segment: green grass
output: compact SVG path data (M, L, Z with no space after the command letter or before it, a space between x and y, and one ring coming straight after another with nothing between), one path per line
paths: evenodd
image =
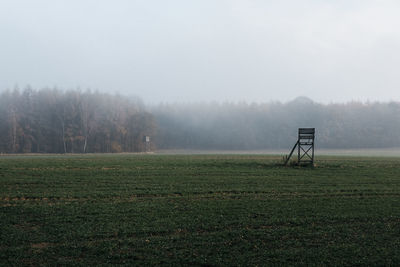
M79 156L9 156L0 158L0 266L43 265L190 265L400 265L400 158L318 157L316 168L279 167L280 157L256 155L177 155L83 155Z

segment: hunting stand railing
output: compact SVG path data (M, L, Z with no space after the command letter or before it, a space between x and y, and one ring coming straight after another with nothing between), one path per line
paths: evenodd
M310 164L313 165L314 163L314 148L315 132L315 128L299 128L298 133L298 139L296 143L290 153L288 157L286 158L285 165L288 163L292 155L296 148L297 146L298 151L298 155L297 164L300 165L306 165Z

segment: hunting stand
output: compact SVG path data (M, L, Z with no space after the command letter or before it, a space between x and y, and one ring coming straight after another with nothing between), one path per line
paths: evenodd
M297 146L298 150L298 158L297 165L306 165L311 164L313 167L314 161L314 148L315 132L315 128L299 128L298 131L298 139L297 141L286 160L284 165L287 165L292 155L296 148Z

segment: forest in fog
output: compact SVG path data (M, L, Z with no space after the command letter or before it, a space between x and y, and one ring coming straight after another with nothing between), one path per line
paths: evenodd
M400 103L396 102L384 103L369 103L351 102L344 104L330 104L326 105L318 104L305 97L299 97L292 101L284 104L279 102L259 104L237 103L230 103L220 104L216 103L198 104L171 104L159 105L152 110L158 126L159 148L229 149L239 150L244 149L290 149L297 139L297 129L301 127L316 127L316 145L321 148L379 148L400 147Z
M146 106L140 99L89 91L47 89L35 90L28 88L24 90L3 91L0 95L0 153L79 153L140 152L145 151L143 136L151 136L151 149L207 149L230 150L273 149L290 149L296 140L298 127L316 127L316 145L321 148L381 148L400 147L400 102L374 103L351 102L342 104L318 104L303 96L286 103L275 102L265 103L219 103L215 102L203 103L161 103L157 105Z
M134 99L129 100L121 96L88 91L82 92L77 90L63 91L52 89L33 90L29 88L21 92L17 90L3 92L0 96L0 152L5 153L82 153L140 151L144 150L142 139L144 135L154 135L155 126L153 116L145 111L143 104L139 101Z

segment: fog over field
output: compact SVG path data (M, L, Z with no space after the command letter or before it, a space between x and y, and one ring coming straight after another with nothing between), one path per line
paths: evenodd
M398 77L400 34L400 2L392 0L306 1L285 0L281 1L241 0L196 1L128 0L111 1L101 0L63 0L59 1L45 0L1 0L0 5L0 34L1 38L0 61L0 90L13 89L16 84L23 88L28 85L37 88L57 86L62 89L89 88L103 92L118 92L123 94L141 96L146 103L207 101L244 101L249 102L290 101L299 96L306 96L320 103L359 101L400 101L400 81Z
M397 72L400 61L400 2L387 0L379 1L317 1L205 0L201 1L121 0L117 1L91 0L80 1L22 0L2 0L0 4L0 34L1 38L0 61L0 153L43 153L134 152L159 149L220 150L261 150L288 149L295 140L298 127L317 127L317 143L319 148L342 149L400 148L400 80ZM146 147L143 142L143 136L151 136L151 145Z
M400 266L400 0L0 0L0 266L376 266Z
M63 153L138 152L181 149L190 150L276 150L289 149L297 139L297 127L316 127L316 141L318 148L333 149L383 149L400 147L400 102L374 103L351 102L344 104L321 104L305 97L299 97L290 102L246 103L227 102L223 103L212 102L183 104L176 103L172 104L145 105L140 99L89 91L46 89L37 90L30 88L22 90L5 91L0 96L0 153ZM144 142L146 136L150 137L151 143Z

